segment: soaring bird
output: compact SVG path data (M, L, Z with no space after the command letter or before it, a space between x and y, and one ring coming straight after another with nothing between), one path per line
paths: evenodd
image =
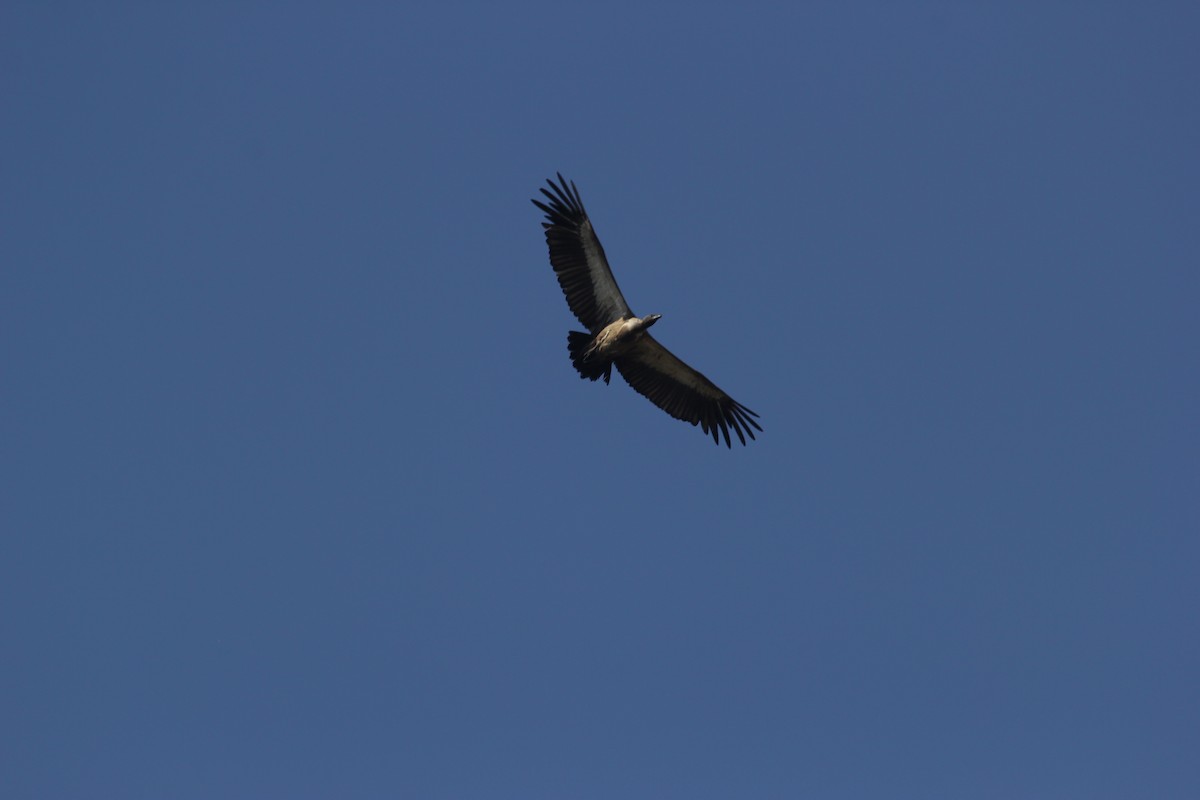
M545 213L546 221L542 223L549 250L549 258L570 309L589 332L569 331L568 348L573 365L582 378L609 382L613 365L633 389L675 418L697 425L719 445L718 429L731 448L730 428L744 446L748 435L753 440L755 430L763 430L754 418L759 415L737 402L699 372L675 356L649 334L648 329L660 320L660 313L639 317L632 312L616 282L574 182L568 182L558 173L558 183L548 179L549 188L539 188L550 204L535 199L531 201Z

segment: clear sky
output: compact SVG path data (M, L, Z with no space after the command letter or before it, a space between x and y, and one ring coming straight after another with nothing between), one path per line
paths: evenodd
M1200 101L1200 8L1194 3L812 3L675 7L620 4L7 3L0 12L0 524L0 794L7 798L1194 798L1200 795ZM576 181L633 310L664 315L654 335L762 417L760 440L730 451L656 409L614 376L611 387L581 381L569 366L565 332L577 327L556 284L531 196L556 170Z

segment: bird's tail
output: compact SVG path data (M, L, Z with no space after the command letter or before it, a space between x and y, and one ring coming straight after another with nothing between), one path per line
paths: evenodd
M568 348L573 365L582 377L595 381L602 377L607 385L611 376L612 362L588 355L588 350L594 338L588 333L574 331L568 331Z

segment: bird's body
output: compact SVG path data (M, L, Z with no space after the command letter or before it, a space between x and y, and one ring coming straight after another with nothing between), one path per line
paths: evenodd
M584 360L599 359L609 361L613 361L630 350L639 342L647 328L657 321L660 315L653 315L643 318L633 317L619 319L604 327L592 339L587 349L583 354Z
M753 417L758 417L658 343L647 331L662 317L656 313L641 318L632 313L615 281L605 255L573 181L570 185L558 174L559 184L548 181L551 191L540 189L551 204L533 201L546 214L545 231L552 266L572 312L590 332L569 331L568 346L572 362L582 378L609 382L614 364L631 387L672 416L699 426L719 443L718 430L723 434L727 446L731 446L730 428L744 445L746 435L754 440L754 430L763 430Z

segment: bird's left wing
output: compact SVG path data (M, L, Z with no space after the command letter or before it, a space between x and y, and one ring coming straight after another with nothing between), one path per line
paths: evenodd
M537 200L531 201L545 213L547 222L543 222L551 263L571 310L583 325L593 334L612 322L633 315L613 276L602 247L573 182L569 183L558 173L559 185L547 180L551 191L541 187L540 192L550 201L549 206Z
M761 431L761 426L753 419L757 414L734 400L704 376L675 356L647 333L635 346L615 361L616 368L633 389L675 418L700 426L705 433L710 433L719 445L718 428L724 436L727 447L731 447L730 427L745 446L747 434L753 441L755 429Z

